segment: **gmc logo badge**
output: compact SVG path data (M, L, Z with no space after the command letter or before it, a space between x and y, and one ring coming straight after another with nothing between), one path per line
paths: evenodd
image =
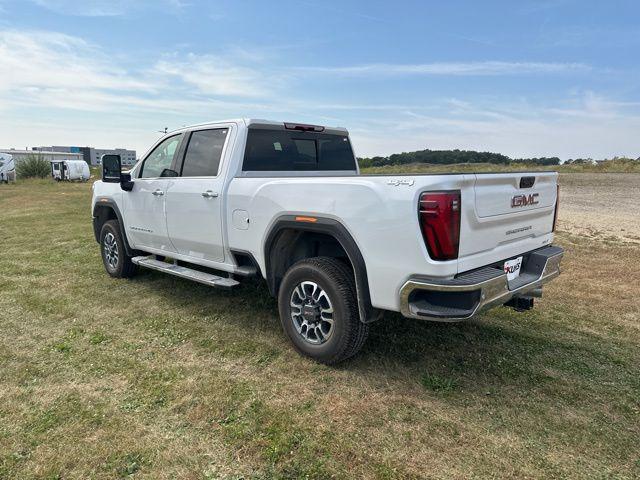
M511 208L524 207L524 206L535 205L539 203L538 196L540 195L537 193L530 194L522 194L513 196L511 200Z

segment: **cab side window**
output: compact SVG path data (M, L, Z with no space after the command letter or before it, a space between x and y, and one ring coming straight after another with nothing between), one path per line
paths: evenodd
M187 147L181 174L182 177L217 176L222 152L227 134L228 129L196 130L191 135Z
M179 134L168 138L163 141L148 155L141 167L139 178L156 178L161 177L165 169L170 169L175 155L182 139L183 134Z

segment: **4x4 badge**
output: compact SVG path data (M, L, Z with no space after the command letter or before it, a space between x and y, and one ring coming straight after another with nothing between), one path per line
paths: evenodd
M413 186L414 184L414 180L412 179L392 179L388 180L387 185L397 186L402 185Z

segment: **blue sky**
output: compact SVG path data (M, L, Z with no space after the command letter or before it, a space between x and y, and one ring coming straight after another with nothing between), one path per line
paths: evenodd
M358 155L367 156L428 148L490 150L514 157L531 156L589 157L640 156L640 2L557 0L525 1L354 1L284 0L279 1L103 0L0 0L0 148L60 144L130 147L142 154L158 136L157 130L218 119L253 117L348 127Z

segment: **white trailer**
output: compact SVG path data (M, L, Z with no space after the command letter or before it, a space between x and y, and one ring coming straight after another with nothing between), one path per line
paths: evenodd
M0 182L3 183L15 182L16 176L15 163L11 154L0 153Z
M61 161L51 161L51 167L52 177L57 181L70 181L74 180L87 181L90 177L90 171L87 163L83 160L65 160Z

